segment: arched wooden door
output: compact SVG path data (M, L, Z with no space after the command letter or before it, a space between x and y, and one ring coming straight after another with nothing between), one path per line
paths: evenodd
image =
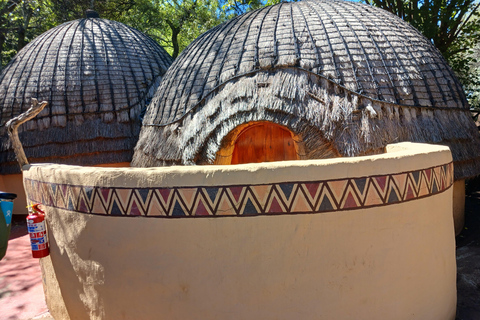
M254 163L278 161L291 160L296 160L300 159L299 154L298 145L294 139L294 134L286 128L276 124L268 122L259 122L252 124L248 124L236 130L233 134L228 137L231 141L225 143L226 147L217 154L217 164L231 164Z

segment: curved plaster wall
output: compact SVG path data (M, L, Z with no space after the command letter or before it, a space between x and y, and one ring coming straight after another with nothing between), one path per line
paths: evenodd
M28 198L45 205L52 255L41 260L47 303L55 319L404 319L455 319L456 277L454 233L452 214L453 172L452 158L448 147L403 143L388 146L386 154L364 157L223 166L170 167L156 168L98 168L41 164L24 167L24 183Z

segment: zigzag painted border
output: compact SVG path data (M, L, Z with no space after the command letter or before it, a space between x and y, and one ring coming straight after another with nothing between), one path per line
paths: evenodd
M90 214L109 215L161 217L171 218L180 217L209 217L315 213L348 210L394 204L430 196L444 191L453 185L453 162L444 165L408 172L393 174L332 180L278 183L255 185L212 186L160 188L115 188L48 183L29 179L23 180L29 200L48 206Z

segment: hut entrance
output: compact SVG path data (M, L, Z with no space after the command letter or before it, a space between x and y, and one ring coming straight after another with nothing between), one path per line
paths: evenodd
M256 122L240 126L233 130L226 138L226 142L223 147L217 154L215 164L233 164L254 163L278 161L291 160L300 160L299 154L304 153L299 151L299 146L298 139L291 131L284 127L270 122Z

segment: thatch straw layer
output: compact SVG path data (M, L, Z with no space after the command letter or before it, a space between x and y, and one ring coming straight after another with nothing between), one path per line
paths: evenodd
M286 126L296 134L301 136L305 144L305 156L309 159L326 158L338 156L356 156L380 153L387 144L404 141L429 142L447 145L451 148L455 161L455 173L458 179L476 175L480 166L480 156L478 148L471 148L472 144L480 145L480 138L468 111L419 107L404 107L368 98L339 87L329 80L302 70L292 68L272 71L262 71L230 82L207 97L203 106L174 123L164 126L144 126L137 146L132 165L146 167L150 166L206 164L213 163L224 138L239 125L252 121L269 121Z
M358 3L343 1L307 0L293 3L283 3L251 12L236 18L203 34L188 47L169 69L147 111L132 166L153 166L177 164L212 164L225 136L237 126L252 121L270 121L284 125L303 138L307 158L320 158L336 156L356 156L381 152L386 144L403 141L412 141L445 144L451 147L456 165L456 180L480 174L480 137L470 118L465 96L457 79L437 49L416 30L398 18L382 10Z
M37 117L20 128L19 134L27 156L33 162L57 162L77 164L98 164L130 161L141 125L140 114L151 99L163 76L173 60L157 43L139 31L120 23L98 18L89 18L68 22L46 32L35 39L19 52L0 74L0 166L0 174L19 172L6 132L5 123L10 119L26 111L30 106L30 98L36 98L40 101L47 101L48 105Z

